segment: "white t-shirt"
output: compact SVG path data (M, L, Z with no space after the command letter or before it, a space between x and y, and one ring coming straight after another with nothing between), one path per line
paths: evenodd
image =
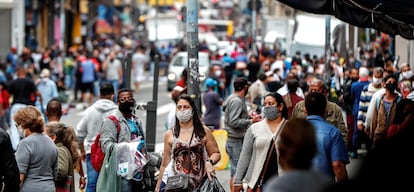
M136 53L132 55L133 73L133 77L135 81L141 81L145 79L144 75L145 65L149 60L147 56L141 53Z
M119 73L118 71L120 67L122 69L121 63L118 59L114 59L113 61L108 63L106 71L106 79L109 80L117 80L121 78L120 76L119 78Z

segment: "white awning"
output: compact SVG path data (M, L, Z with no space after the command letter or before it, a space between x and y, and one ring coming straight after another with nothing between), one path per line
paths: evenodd
M0 0L0 8L4 8L2 9L9 8L13 8L13 0Z

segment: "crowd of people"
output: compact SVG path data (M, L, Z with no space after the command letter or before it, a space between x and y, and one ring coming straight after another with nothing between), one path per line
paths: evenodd
M2 174L0 179L4 191L53 191L64 186L75 192L74 182L87 191L100 191L109 187L115 191L165 191L169 177L181 174L189 175L189 191L196 191L206 182L215 177L215 164L221 160L221 152L212 132L219 129L227 130L225 151L230 157L230 188L232 192L241 191L245 182L249 191L271 191L276 190L311 191L352 189L374 173L373 163L361 170L361 177L349 178L346 165L350 163L350 158L365 158L361 149L368 151L367 162L372 162L374 157L381 157L399 144L397 139L408 133L413 122L414 96L414 76L409 63L393 64L393 58L387 50L379 51L377 58L372 50L361 53L358 61L352 54L345 58L334 52L325 63L325 58L311 58L306 53L303 59L299 51L291 60L278 50L258 49L258 56L246 49L238 47L221 55L210 54L212 66L202 88L202 114L198 114L193 98L187 94L188 69L184 70L170 96L176 107L168 116L164 138L164 150L157 166L160 174L156 177L151 177L153 184L147 182L148 175L145 164L155 157L146 151L144 131L140 119L134 115L135 103L134 95L139 94L139 86L145 78L143 71L151 70L152 57L158 54L172 55L174 49L149 47L138 45L132 57L132 84L136 89L125 88L124 70L121 61L130 49L110 49L104 46L99 46L89 52L84 49L70 49L64 57L61 52L49 49L41 53L27 49L18 57L13 48L0 76L1 101L0 116L2 128L10 128L10 134L1 129L0 134ZM82 93L79 100L86 104L85 114L75 128L60 122L60 118L63 114L62 103L66 102L64 90L69 88ZM97 170L93 165L91 148L99 132L99 141L106 156L106 165ZM75 171L81 176L79 182L74 180ZM406 155L395 154L401 150L396 150L392 154L401 158ZM86 162L86 173L82 167L82 161ZM13 101L8 103L11 96Z

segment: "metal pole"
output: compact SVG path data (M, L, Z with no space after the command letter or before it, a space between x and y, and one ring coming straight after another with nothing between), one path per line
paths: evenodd
M345 44L346 48L346 56L349 57L349 49L350 51L349 42L350 37L349 34L350 26L347 22L345 25L345 40L346 46Z
M331 19L331 15L330 17L329 15L325 17L325 52L326 56L325 67L326 72L325 75L325 81L329 81L330 79L330 63L331 49L330 44L331 46L330 38L331 40L331 33L330 29Z
M159 55L155 55L154 60L155 58L154 67L154 72L153 77L154 75L153 83L154 81L153 95L153 99L151 100L156 101L158 100L158 88L159 72L159 57L160 59Z
M64 47L65 41L65 20L66 22L65 15L65 11L64 4L65 0L61 0L60 3L60 30L61 38L59 44L59 48L62 52L63 55L65 55Z
M354 28L354 55L356 59L360 60L360 55L358 51L358 39L359 41L358 32L358 27L356 26L352 27Z
M126 80L125 84L126 89L127 88L131 88L131 74L132 68L131 70L132 66L132 52L128 52L127 54L125 66L124 64L124 70L125 82Z
M158 22L159 16L158 12L159 6L158 8L159 4L159 0L156 0L156 6L155 21L155 42L158 42Z
M257 3L256 5L257 1L258 0L252 0L252 32L253 52L254 55L257 55L256 46L256 33L257 29L255 28L257 28L256 24L257 16L256 9ZM262 38L263 40L263 37Z
M188 69L189 69L187 86L188 84L188 94L192 97L194 101L196 106L198 115L201 116L201 93L199 85L200 83L199 74L199 70L198 52L199 48L198 35L198 0L187 0L186 4L187 6L187 18L186 22L187 36L187 40L188 44L187 48L188 56Z
M146 139L147 151L150 152L154 152L155 150L156 134L157 124L156 126L157 118L157 108L158 88L158 84L159 64L159 56L157 55L155 56L154 67L154 76L153 97L153 101L149 101L147 104L146 108L147 112L146 121Z

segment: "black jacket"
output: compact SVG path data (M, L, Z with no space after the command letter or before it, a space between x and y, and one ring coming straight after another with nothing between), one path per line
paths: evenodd
M19 173L19 172L14 154L9 136L7 132L2 128L0 128L0 153L1 151L0 160L0 185L4 183L4 192L14 192L19 191L20 178Z

